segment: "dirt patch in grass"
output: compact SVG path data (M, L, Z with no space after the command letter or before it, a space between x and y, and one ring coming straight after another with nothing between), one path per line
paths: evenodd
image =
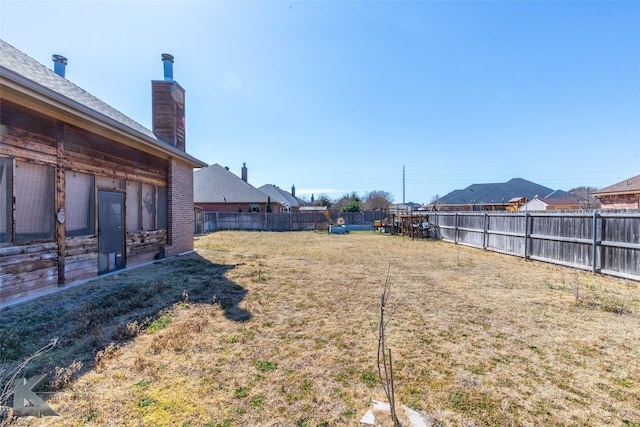
M307 232L292 233L222 232L196 238L196 253L104 278L1 312L0 343L3 359L15 363L57 335L61 345L29 365L30 374L48 372L56 378L55 367L69 368L75 360L84 364L47 402L63 416L38 420L42 425L167 425L190 426L281 425L298 426L355 425L372 403L385 397L376 379L376 325L380 293L390 266L391 302L396 308L388 328L387 347L393 349L397 401L424 414L433 425L640 425L640 289L639 284L450 244L369 233L341 235ZM17 419L16 425L27 425L35 419Z

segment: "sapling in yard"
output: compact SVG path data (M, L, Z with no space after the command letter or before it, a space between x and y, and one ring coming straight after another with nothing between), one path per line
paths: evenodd
M386 310L390 308L388 304L390 293L390 278L388 272L381 296L380 309L380 314L377 337L378 339L377 364L379 377L384 391L390 406L390 412L394 427L401 426L396 413L395 394L393 378L393 369L391 353L391 349L386 349L385 344L385 335L389 320L385 319ZM396 308L392 308L390 314L392 315Z

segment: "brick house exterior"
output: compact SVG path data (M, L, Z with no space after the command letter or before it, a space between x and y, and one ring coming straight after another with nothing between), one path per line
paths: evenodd
M591 195L600 199L602 209L640 209L640 175L638 175L591 193Z
M218 164L214 164L193 172L194 190L193 203L196 209L207 212L246 213L265 213L269 196L248 183L246 164L242 167L241 177L235 175L229 169ZM283 204L271 197L272 212L280 212Z
M166 256L173 256L193 249L193 228L194 212L192 208L193 204L193 167L189 164L172 159L169 164L168 186L169 190L168 221L169 225L166 249Z

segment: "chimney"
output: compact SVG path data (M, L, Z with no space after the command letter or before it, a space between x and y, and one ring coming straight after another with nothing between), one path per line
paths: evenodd
M53 56L52 54L52 59L54 62L54 72L60 76L64 78L65 76L65 71L67 63L67 58L63 56L58 54L54 54Z
M292 185L291 192L292 196L295 197L296 197L295 194L295 185Z
M245 161L244 163L243 161L243 166L241 172L241 174L242 180L248 183L248 172Z
M163 62L164 74L164 80L160 81L158 80L152 81L152 128L155 135L169 144L185 152L186 127L185 118L185 91L178 83L173 80L173 69L174 57L169 54L165 53L160 56Z

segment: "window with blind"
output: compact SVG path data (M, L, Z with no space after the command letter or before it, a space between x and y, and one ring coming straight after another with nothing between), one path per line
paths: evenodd
M66 236L69 237L95 234L95 180L94 175L75 172L68 170L65 174L66 196L65 194L66 203L65 216L66 232Z
M6 243L11 241L12 225L12 208L13 186L12 159L6 158L0 158L0 243Z
M140 204L141 184L137 182L128 181L126 187L126 218L127 224L126 228L128 232L140 231L141 227L140 216L141 215L140 208Z
M142 184L142 203L142 216L143 230L147 231L151 230L155 230L155 209L156 205L155 194L155 186L150 184Z
M167 229L168 208L167 199L167 188L139 182L128 181L126 185L127 232L131 232L143 230L147 231Z
M18 161L14 172L15 184L16 233L15 242L25 242L33 240L41 240L52 239L54 234L54 167Z

